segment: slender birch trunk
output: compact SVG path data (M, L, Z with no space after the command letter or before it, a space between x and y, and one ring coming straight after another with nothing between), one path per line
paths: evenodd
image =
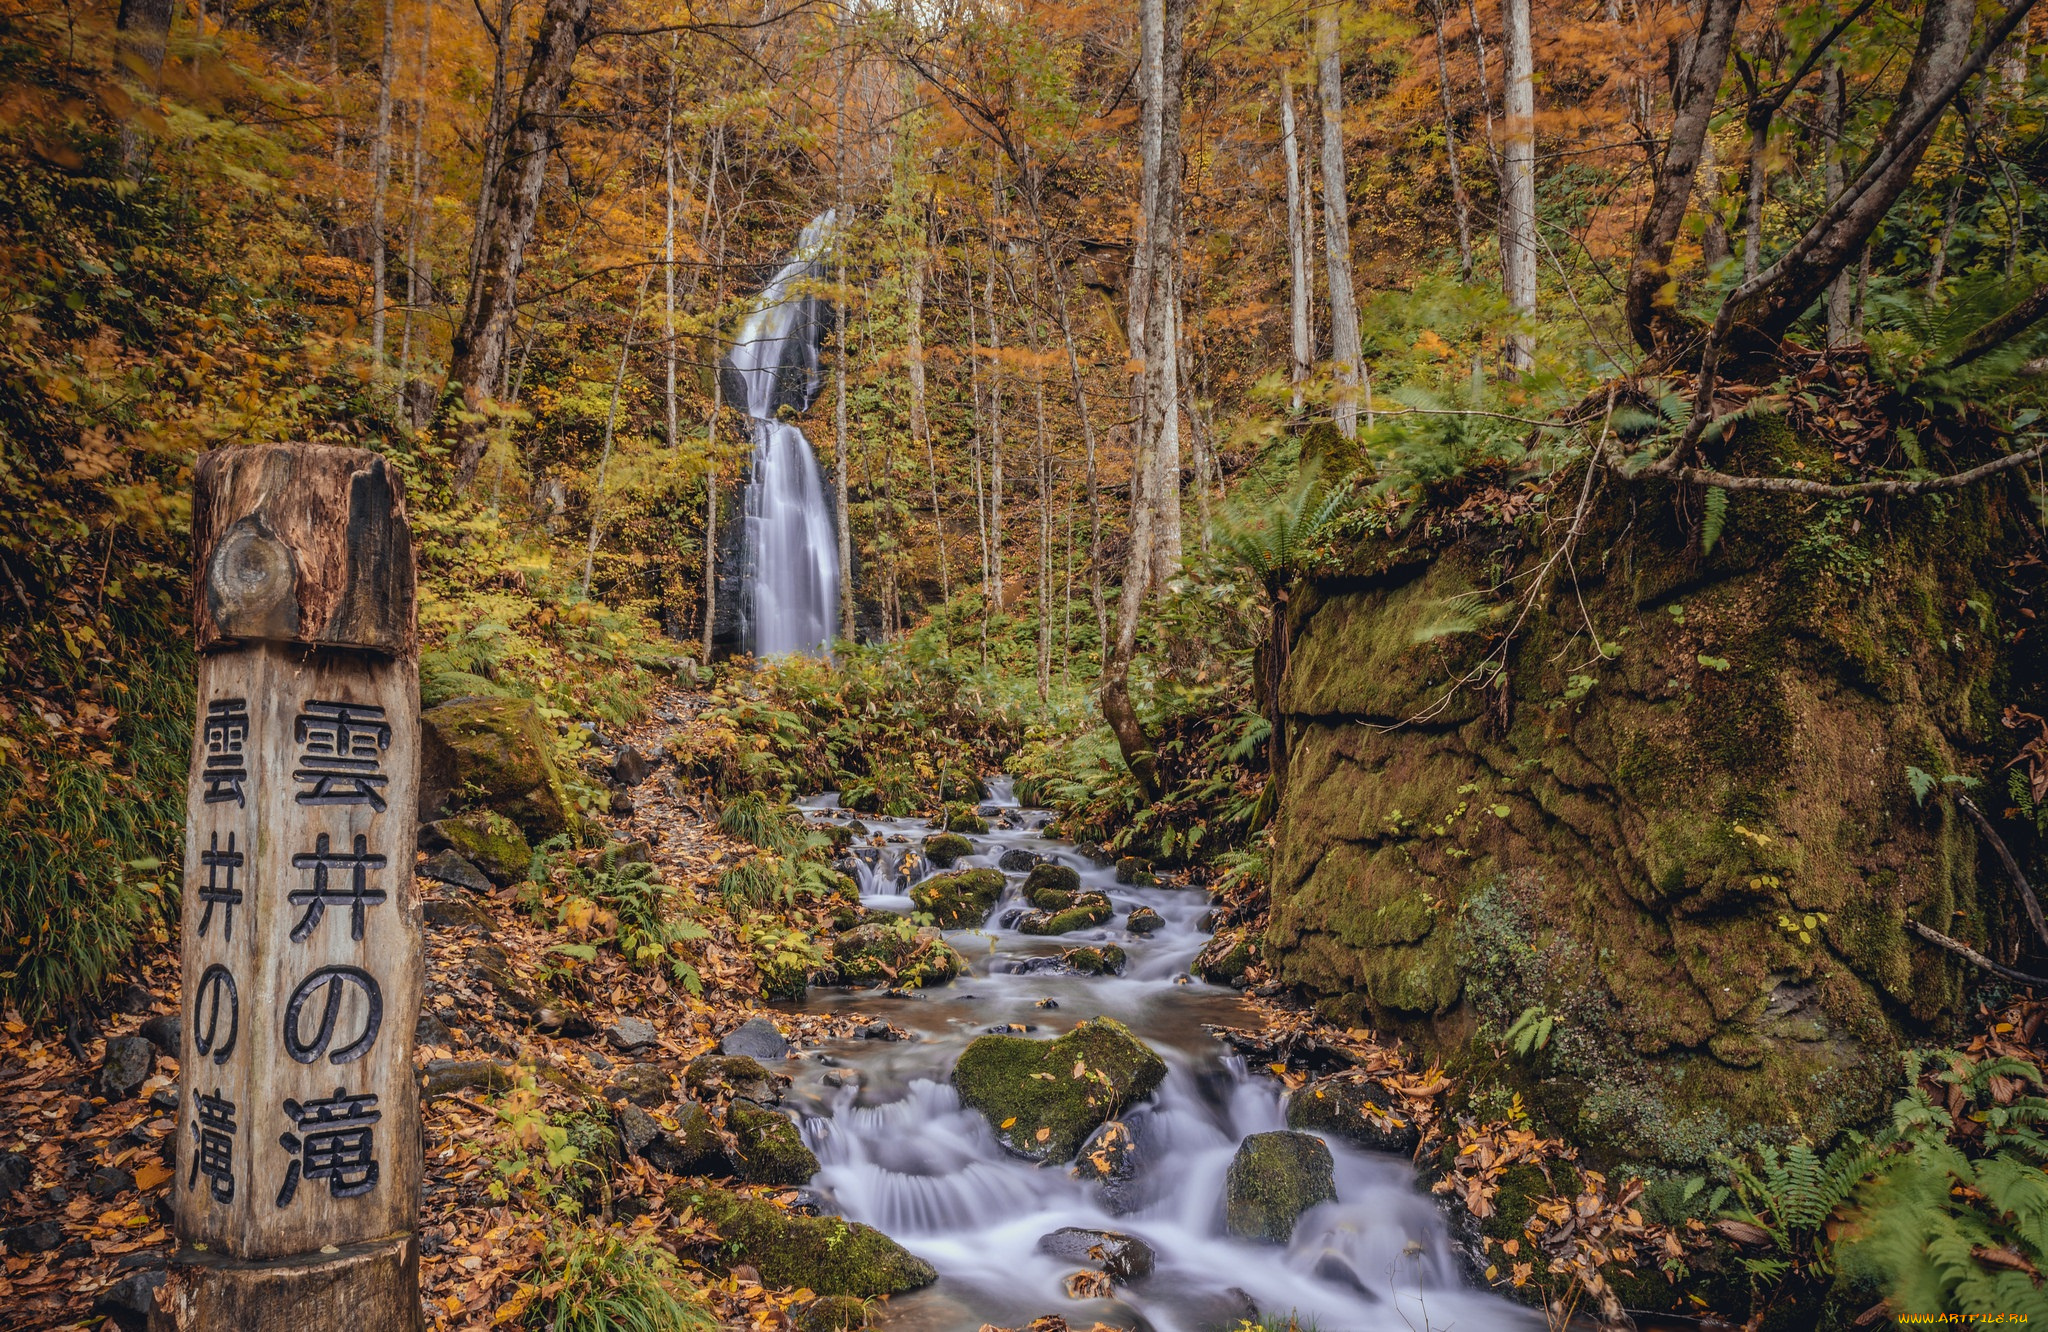
M1821 119L1824 161L1824 186L1826 203L1833 204L1844 187L1844 174L1840 143L1844 105L1844 85L1838 61L1830 60L1823 72ZM1826 341L1829 349L1845 344L1850 338L1851 275L1844 269L1830 284L1826 300Z
M1297 138L1295 110L1290 77L1283 71L1281 82L1282 155L1286 179L1290 276L1291 349L1290 376L1292 386L1291 413L1298 419L1303 412L1307 382L1314 360L1310 329L1310 289L1312 285L1312 264L1306 230L1307 210Z
M950 578L935 459L926 404L927 383L922 324L929 255L928 236L922 240L913 258L907 282L908 325L906 354L910 392L910 427L914 441L921 443L926 454L934 530L938 551L942 601L950 600Z
M1347 174L1343 146L1343 114L1339 14L1334 3L1317 10L1317 40L1322 133L1322 159L1325 214L1325 251L1332 346L1334 388L1333 417L1338 430L1347 440L1356 436L1363 362L1357 309L1352 280L1352 266L1349 235Z
M675 237L676 225L674 111L677 88L677 74L675 63L679 40L677 36L672 38L669 60L667 95L664 106L663 147L664 193L664 221L663 244L665 381L664 397L668 447L673 451L679 444L677 393L677 353L675 319Z
M1002 425L1003 376L1001 358L1001 333L996 301L995 282L996 267L1001 261L995 239L995 217L992 198L989 240L990 265L985 277L984 297L988 322L990 355L989 411L989 535L991 582L994 609L1000 611L1004 605L1003 538L1003 492L1004 470Z
M377 125L372 152L372 193L370 226L372 246L372 362L375 373L380 377L385 363L387 250L385 234L386 197L390 178L390 140L394 74L395 0L386 0L383 6Z
M1509 336L1508 367L1517 375L1534 368L1534 337L1531 327L1536 311L1537 282L1534 153L1533 54L1529 0L1504 0L1505 32L1507 50L1506 115L1502 219L1503 265L1509 303L1526 324Z
M1463 185L1459 161L1448 62L1445 49L1441 0L1432 0L1431 7L1443 118L1446 159L1458 232L1461 282L1469 282L1472 274L1473 261L1469 198Z
M586 549L586 561L581 584L582 595L588 599L592 587L595 553L600 539L604 497L609 461L612 451L617 413L640 311L652 273L649 269L643 273L622 343L621 352L610 399L597 479L592 501L592 514Z
M833 234L837 289L834 295L836 350L835 363L835 476L834 497L838 547L841 636L851 643L855 630L848 480L849 450L847 415L847 276L846 253L850 219L847 209L846 152L846 121L851 65L842 65L839 90L836 154L837 204Z
M425 135L429 111L429 74L431 67L431 41L434 7L433 0L425 0L422 6L422 21L418 63L419 81L414 115L410 178L410 195L405 264L406 268L406 307L402 316L401 345L398 369L401 387L408 383L411 373L412 333L414 317L424 290L431 291L430 284L422 284L420 244L425 221L426 194L424 189ZM420 423L408 407L408 423L417 427Z

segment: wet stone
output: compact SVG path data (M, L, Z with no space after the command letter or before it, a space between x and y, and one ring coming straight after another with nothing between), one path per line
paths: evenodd
M417 877L455 886L479 893L488 893L493 886L489 878L478 868L452 849L444 849L419 866L416 872Z
M106 1043L105 1053L97 1085L100 1092L112 1103L124 1100L135 1094L153 1071L156 1053L151 1041L139 1036L110 1038Z
M1133 934L1148 935L1164 927L1164 919L1152 907L1138 906L1130 912L1126 922L1126 929Z
M998 862L999 868L1007 872L1019 873L1028 872L1036 866L1040 859L1036 853L1019 848L1013 848L1003 852Z
M0 1230L0 1243L10 1255L18 1255L45 1252L58 1247L62 1241L62 1230L55 1221L44 1220Z
M1152 1274L1156 1259L1153 1249L1143 1240L1125 1233L1065 1227L1041 1237L1037 1243L1038 1251L1070 1263L1097 1268L1119 1282L1141 1279Z
M156 1014L147 1019L138 1030L138 1034L150 1042L161 1052L175 1057L180 1045L182 1029L181 1017L174 1014Z
M726 1035L720 1042L720 1053L730 1056L743 1056L759 1061L773 1061L782 1059L789 1053L790 1043L768 1019L756 1017L750 1020Z

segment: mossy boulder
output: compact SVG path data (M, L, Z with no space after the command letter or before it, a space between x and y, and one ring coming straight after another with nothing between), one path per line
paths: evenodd
M1166 1071L1165 1062L1120 1023L1107 1017L1084 1022L1056 1040L1043 1041L1008 1035L985 1035L972 1042L957 1061L951 1079L964 1103L987 1117L1005 1149L1028 1159L1050 1162L1070 1161L1093 1130L1157 1088Z
M446 802L457 807L483 807L507 816L531 837L544 838L575 829L579 824L553 756L553 737L531 700L504 698L468 698L445 703L421 713L421 727L433 737L425 746L447 755ZM423 785L440 783L423 772Z
M916 927L899 917L880 915L837 936L831 946L838 983L852 986L891 985L930 986L952 980L966 970L966 960L945 942L938 928Z
M1071 905L1081 886L1078 872L1067 866L1051 862L1042 862L1032 868L1021 886L1022 895L1033 907L1043 910L1059 910Z
M1101 925L1111 918L1114 909L1106 895L1099 893L1086 893L1076 896L1070 906L1054 911L1039 910L1027 913L1018 921L1017 930L1028 935L1052 936Z
M747 1099L762 1105L779 1101L782 1087L790 1081L787 1075L772 1074L755 1059L742 1055L705 1054L691 1061L685 1068L684 1085L690 1094L707 1099L722 1098Z
M807 1288L818 1295L868 1299L899 1294L925 1287L937 1279L937 1270L873 1227L831 1216L796 1216L763 1199L747 1197L724 1189L678 1187L665 1196L669 1208L678 1215L689 1207L713 1224L724 1243L711 1257L731 1265L743 1262L754 1267L765 1285L784 1289Z
M1481 634L1428 632L1461 597L1511 611L1513 598L1493 595L1560 553L1548 535L1500 566L1500 529L1358 542L1332 577L1305 584L1288 607L1295 646L1277 703L1294 738L1268 873L1272 915L1256 961L1276 982L1312 996L1357 996L1359 1017L1450 1062L1466 1057L1473 1032L1504 1030L1532 1006L1554 1015L1570 1034L1512 1069L1513 1087L1607 1174L1645 1165L1691 1174L1744 1143L1830 1138L1884 1110L1898 1051L1948 1029L1966 1013L1962 969L1907 928L1931 920L1973 942L1998 930L1998 897L1980 882L1977 834L1950 800L1916 801L1906 773L1972 770L2004 707L2045 677L2037 635L2024 635L2003 561L2022 539L2012 509L1990 489L1896 507L1880 523L1846 506L1747 493L1730 502L1719 542L1704 555L1683 494L1657 483L1597 492L1574 531L1604 562L1573 578L1572 595L1530 608L1488 690L1458 686L1495 644ZM1754 475L1839 475L1831 444L1764 415L1741 421L1720 444L1719 465ZM1568 648L1591 624L1613 651L1588 663ZM1428 726L1388 726L1427 713Z
M944 831L956 834L985 834L989 832L989 824L972 805L949 810L944 818Z
M960 859L973 853L972 843L964 836L949 832L929 835L922 844L926 859L934 866L940 869L949 869Z
M1243 981L1250 966L1256 958L1256 945L1239 931L1217 933L1198 953L1191 965L1191 970L1203 979L1219 985L1237 985Z
M1328 1147L1316 1137L1290 1130L1254 1134L1242 1141L1226 1175L1225 1221L1229 1234L1242 1239L1286 1245L1301 1214L1312 1207L1335 1199L1334 1164Z
M1121 975L1127 965L1128 957L1124 948L1114 944L1086 946L1068 950L1062 955L1063 964L1078 974L1099 975Z
M494 885L506 886L523 881L528 877L533 855L530 843L516 823L494 810L476 810L443 820L433 825L434 833L459 855L480 870Z
M751 1184L792 1185L805 1183L819 1172L818 1159L802 1141L798 1128L787 1116L743 1100L735 1100L727 1111L727 1125L738 1145L738 1176Z
M1152 871L1151 863L1142 857L1127 855L1116 860L1115 871L1116 880L1119 884L1135 886L1155 886L1159 881Z
M810 1302L792 1311L792 1322L795 1332L862 1332L871 1326L870 1309L864 1301L850 1296L826 1296Z
M935 923L943 929L975 928L983 924L1001 896L1006 882L1001 872L990 868L957 871L931 876L913 886L909 895L918 909L931 915Z
M685 1101L673 1113L674 1129L662 1133L635 1150L657 1168L671 1174L727 1176L734 1172L735 1165L715 1122L707 1111L695 1101Z
M1144 936L1157 931L1165 925L1164 919L1152 907L1140 906L1133 909L1128 915L1125 926L1128 932Z
M1338 1135L1368 1150L1405 1154L1413 1151L1420 1135L1386 1092L1363 1078L1339 1076L1320 1080L1291 1092L1285 1118L1290 1129L1324 1135Z

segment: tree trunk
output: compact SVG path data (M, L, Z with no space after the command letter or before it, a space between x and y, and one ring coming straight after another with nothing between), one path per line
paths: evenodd
M377 125L372 154L371 242L372 246L372 364L375 375L381 376L385 362L387 306L386 285L387 251L385 233L386 196L389 188L395 16L395 0L385 0L383 8Z
M907 298L908 312L907 353L910 402L909 422L913 439L921 443L926 453L935 538L938 549L942 601L950 599L950 576L934 451L926 403L927 386L922 324L926 275L930 257L927 237L921 239L909 271Z
M712 658L717 602L717 567L719 480L717 445L718 426L722 410L723 374L714 367L712 404L707 423L706 527L704 572L703 656L707 667ZM714 310L722 310L726 286L725 263L727 231L721 219L716 259L718 276L713 305ZM704 224L708 226L717 186L717 142L714 138L710 170L704 186ZM703 249L700 226L700 254Z
M121 62L142 81L153 96L160 91L162 71L174 9L173 0L120 0L116 21ZM145 164L146 135L131 118L123 121L120 133L119 150L122 173L129 180L138 179Z
M413 139L410 175L410 194L405 263L406 271L406 305L402 322L398 380L408 405L407 423L415 428L420 424L410 406L411 394L405 391L411 372L412 329L415 313L423 294L432 289L420 281L420 240L425 223L424 146L429 104L429 81L433 4L423 5L419 60L419 84L414 111Z
M1473 264L1469 201L1462 182L1459 162L1449 73L1443 33L1443 14L1440 0L1432 0L1431 6L1443 117L1446 158L1458 234L1461 283L1470 281Z
M1533 323L1536 311L1537 280L1534 153L1533 51L1530 18L1530 0L1504 0L1504 20L1507 69L1505 89L1505 150L1503 156L1502 218L1503 270L1508 301L1523 323L1508 339L1508 368L1518 376L1534 368Z
M1831 60L1823 74L1821 97L1821 126L1823 143L1825 203L1831 204L1839 197L1845 185L1840 140L1846 108L1844 81L1838 61ZM1826 345L1831 349L1849 343L1851 335L1851 275L1845 271L1838 274L1829 287L1826 302Z
M1140 120L1142 164L1138 239L1134 250L1131 324L1133 351L1142 364L1137 387L1137 427L1134 433L1130 542L1113 641L1105 646L1099 705L1147 804L1160 796L1154 756L1129 694L1128 682L1143 602L1155 565L1154 509L1177 503L1177 496L1158 493L1162 471L1156 456L1167 423L1177 418L1177 357L1173 351L1172 274L1159 271L1172 262L1171 240L1178 235L1178 41L1184 22L1185 0L1144 0L1141 9L1141 86L1145 100Z
M1291 352L1290 360L1291 412L1298 420L1304 408L1305 390L1314 360L1309 321L1312 272L1306 228L1307 208L1302 189L1302 171L1299 154L1291 80L1284 71L1281 80L1282 156L1286 179L1290 276Z
M1178 570L1182 553L1179 347L1183 314L1180 275L1180 253L1183 158L1181 139L1182 79L1185 24L1189 0L1165 0L1161 55L1156 91L1160 99L1157 209L1146 229L1151 253L1151 293L1146 306L1145 415L1151 471L1146 485L1153 505L1152 584L1162 587Z
M1096 618L1102 654L1106 657L1109 629L1106 600L1103 593L1101 563L1101 514L1097 446L1067 300L1064 274L1051 247L1042 210L1039 172L1027 152L1023 169L1027 193L1042 258L1051 274L1076 411L1084 441L1087 495L1090 517L1090 537L1088 567L1092 607Z
M1004 468L1002 422L1003 376L1001 358L1001 337L995 290L996 267L1002 262L995 239L995 200L991 199L989 265L984 282L984 297L989 330L990 368L988 393L989 413L988 447L990 587L994 610L1003 610L1005 597L1003 559L1003 494Z
M846 252L851 223L846 178L846 123L851 66L843 62L839 79L836 145L837 202L832 236L836 271L836 289L834 296L836 350L835 363L835 474L834 497L838 551L841 636L850 643L855 639L855 627L848 473L850 461L847 409L847 363L849 355L846 313L848 287Z
M548 158L558 140L555 120L571 83L574 60L590 30L591 0L548 0L533 41L519 102L507 134L504 154L490 183L488 210L480 256L451 349L449 382L461 385L466 407L477 413L502 368L507 336L516 312L515 286L535 227ZM463 429L454 455L455 487L460 492L472 482L486 442L481 429Z
M1671 255L1693 193L1694 183L1742 0L1704 0L1699 27L1673 90L1673 123L1666 149L1656 172L1651 203L1639 231L1625 295L1625 309L1633 337L1644 351L1654 351L1683 327L1676 319L1676 294L1668 274Z
M609 404L595 489L592 499L592 514L586 550L586 561L582 579L582 594L586 599L590 596L594 569L594 556L601 536L602 509L610 456L612 451L617 414L639 314L652 271L647 269L643 274L628 321Z
M1970 44L1976 6L1972 0L1930 0L1922 19L1918 45L1887 124L1862 167L1837 198L1785 254L1731 296L1729 309L1717 323L1724 330L1742 325L1767 342L1780 338L1822 295L1840 272L1858 260L1875 230L1908 185L1943 115L1969 78L1981 70L2030 9L2033 0L2021 0L1994 22L1979 46Z
M673 451L679 444L677 397L677 351L675 325L675 234L676 226L674 113L677 85L675 62L680 36L672 38L670 49L667 94L664 104L663 147L664 193L664 220L663 243L665 384L664 397L668 447Z
M1334 385L1333 415L1338 431L1347 439L1356 437L1362 362L1358 314L1353 286L1348 214L1348 179L1343 146L1342 70L1339 16L1335 3L1318 8L1316 36L1322 128L1322 166L1325 215L1325 253Z

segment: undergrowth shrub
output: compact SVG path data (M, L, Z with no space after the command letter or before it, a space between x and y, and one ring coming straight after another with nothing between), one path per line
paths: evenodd
M676 1257L650 1234L629 1238L599 1228L565 1228L547 1240L541 1259L521 1283L510 1315L531 1332L707 1332L719 1324L682 1275ZM500 1309L499 1322L510 1321Z

